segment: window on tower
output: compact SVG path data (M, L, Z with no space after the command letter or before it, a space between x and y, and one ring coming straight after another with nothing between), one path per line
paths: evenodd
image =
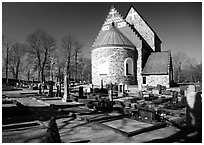
M133 68L133 60L131 58L127 58L124 62L124 67L125 67L124 71L125 69L125 73L126 77L128 75L133 75L134 74L133 71L134 73Z
M98 64L99 70L98 68L99 72L99 75L107 75L108 73L108 62L103 58L101 59L100 59Z

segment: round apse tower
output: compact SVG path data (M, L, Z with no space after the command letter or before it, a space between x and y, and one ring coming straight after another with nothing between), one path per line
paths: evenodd
M115 83L120 84L118 83L129 84L136 84L137 68L137 62L136 49L133 43L123 34L122 34L118 28L114 26L114 22L109 30L105 31L98 36L92 47L91 55L92 71L92 81L93 85L97 86L101 86L102 81L104 86L111 83L113 84Z

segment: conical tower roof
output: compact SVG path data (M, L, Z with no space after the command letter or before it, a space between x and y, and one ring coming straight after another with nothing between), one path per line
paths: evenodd
M102 37L99 37L94 43L92 47L96 48L97 47L115 46L122 46L131 47L135 47L133 43L123 34L119 31L119 29L114 26L114 22L109 30L105 31L105 32Z

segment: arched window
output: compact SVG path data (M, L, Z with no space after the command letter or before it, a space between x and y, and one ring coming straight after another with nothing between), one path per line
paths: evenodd
M134 73L133 66L133 60L131 58L127 58L126 60L125 58L124 65L125 70L124 68L125 73L124 71L125 75L134 75L133 71Z
M107 75L108 73L108 61L103 58L102 57L99 61L98 65L99 69L98 68L99 72L99 75Z

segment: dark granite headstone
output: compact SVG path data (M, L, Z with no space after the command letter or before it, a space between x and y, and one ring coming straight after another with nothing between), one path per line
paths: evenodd
M79 98L83 98L83 87L81 87L83 86L79 87Z

